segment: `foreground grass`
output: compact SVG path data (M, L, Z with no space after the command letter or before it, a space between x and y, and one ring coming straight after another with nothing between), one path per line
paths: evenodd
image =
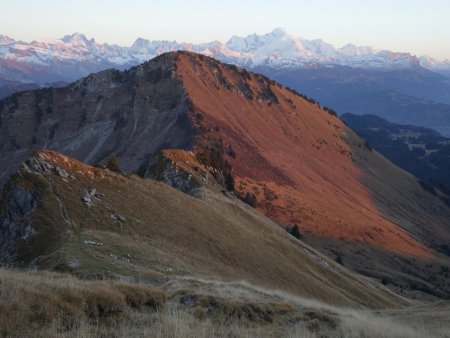
M57 327L59 331L76 329L82 323L107 323L111 321L125 321L129 318L131 310L144 311L152 311L161 310L165 303L165 296L163 292L148 285L138 284L133 285L115 281L85 281L79 280L72 276L45 272L24 272L10 271L2 269L0 273L0 334L7 336L23 336L31 333L36 334L49 328Z
M428 328L423 321L418 328L407 321L408 315L413 312L402 309L397 312L375 313L359 310L338 308L275 291L260 289L245 283L231 283L197 280L181 280L167 283L162 289L142 283L130 283L114 280L82 280L67 274L0 269L0 336L5 337L203 337L393 337L450 337L450 333L443 317L441 327L433 322L434 329ZM421 313L431 315L428 307L414 313L414 319Z

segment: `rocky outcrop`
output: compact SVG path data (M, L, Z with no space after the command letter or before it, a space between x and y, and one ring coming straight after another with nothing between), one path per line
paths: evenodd
M65 179L73 179L75 178L66 171L66 170L54 163L54 158L52 158L52 154L44 151L40 151L42 152L37 152L30 158L25 161L22 166L22 171L24 171L33 174L41 175L47 173L53 173Z
M1 200L0 227L0 262L5 263L12 264L16 262L19 249L26 249L26 243L29 238L36 233L36 230L28 217L38 205L42 195L42 187L31 186L27 187L19 183L24 178L18 175L6 186Z
M0 202L0 263L16 265L21 264L30 264L40 254L45 254L50 247L54 247L65 230L65 224L71 224L65 213L63 202L59 198L55 191L49 178L53 176L66 184L77 179L66 170L72 165L67 157L63 155L47 151L39 151L23 163L19 171L13 175L4 188ZM58 209L52 209L55 213L46 210L44 218L35 219L35 214L40 209L45 209L44 202L46 196L58 204ZM57 222L58 226L54 228L49 228L47 223L49 220ZM86 172L73 168L82 175L93 176ZM60 223L60 216L63 223Z
M94 188L90 189L85 189L84 192L83 196L81 197L81 201L88 207L93 207L95 202L100 200L101 197L104 197L104 194L97 192L98 191Z
M213 168L205 166L198 162L193 152L189 151L175 150L163 150L156 158L156 163L149 169L148 177L158 180L175 188L189 194L194 194L196 189L203 185L223 185L223 175L217 170Z

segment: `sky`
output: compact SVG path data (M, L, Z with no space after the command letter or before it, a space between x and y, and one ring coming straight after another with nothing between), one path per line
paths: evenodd
M438 59L450 59L450 0L444 0L339 0L278 0L274 1L234 0L219 1L193 0L186 1L176 0L75 0L0 0L0 33L18 40L29 41L47 38L58 38L76 32L84 33L88 37L97 41L129 46L139 37L155 40L175 40L179 42L206 42L216 40L226 42L232 35L245 36L254 33L260 34L267 33L279 26L290 34L310 39L320 38L339 48L348 43L372 46L379 48L411 53L417 55L429 55Z

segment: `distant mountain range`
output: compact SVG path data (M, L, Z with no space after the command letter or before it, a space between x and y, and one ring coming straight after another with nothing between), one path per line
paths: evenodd
M0 34L0 57L2 61L0 75L4 77L13 76L24 82L49 82L63 80L74 80L93 71L112 67L117 68L127 68L169 51L184 50L198 52L220 60L249 68L260 66L287 68L309 68L315 65L336 65L367 69L401 69L413 67L420 67L442 73L450 73L450 61L438 61L428 56L417 57L410 54L381 50L371 47L349 44L341 48L337 48L321 39L309 40L291 35L277 27L272 32L261 35L253 34L246 37L233 36L228 42L224 43L218 41L196 44L171 41L155 41L138 38L131 47L105 44L100 44L80 33L65 36L60 39L51 39L36 41L29 43L16 40ZM37 72L47 70L47 75L28 72L31 67L35 67Z
M291 35L278 28L269 33L261 35L253 34L246 37L234 36L225 43L217 41L197 44L168 41L155 41L139 38L129 47L105 44L100 44L80 33L68 35L60 39L48 39L29 43L18 41L0 34L0 99L18 91L46 86L51 83L71 82L89 74L109 68L123 70L168 51L185 50L207 55L226 63L234 64L263 74L281 83L307 95L341 113L375 114L394 122L404 124L414 124L434 128L444 135L450 137L450 61L439 61L427 56L420 56L349 44L341 48L337 48L319 39L309 40Z

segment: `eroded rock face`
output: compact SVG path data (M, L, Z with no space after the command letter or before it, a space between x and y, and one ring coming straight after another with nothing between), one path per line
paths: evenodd
M203 185L223 185L223 178L221 173L213 168L206 167L198 162L192 152L179 150L166 150L157 155L156 163L150 170L148 176L178 189L189 194L193 194L196 189Z
M55 220L54 215L48 215L47 220L39 220L36 224L35 214L39 208L43 207L45 196L51 195L55 198L50 177L54 176L66 183L77 179L67 171L68 158L63 155L51 152L42 151L36 153L24 162L18 172L8 181L3 190L0 200L0 263L16 265L32 263L37 256L36 251L44 255L46 248L35 242L38 236L42 242L55 240L64 231L63 222L59 223L58 229L48 229L47 224L49 219ZM56 203L59 203L59 213L63 207L56 197Z
M53 172L59 176L66 179L70 177L66 170L56 165L51 163L51 159L49 154L42 152L37 152L34 156L28 159L24 162L21 169L29 173L41 175L45 173Z
M192 141L192 131L188 122L187 112L190 107L190 102L180 80L175 73L175 55L166 55L123 72L109 70L91 75L63 88L49 88L19 93L0 101L0 187L4 184L7 180L34 151L41 148L56 150L86 163L93 164L103 162L114 153L121 167L124 171L136 171L143 165L148 165L156 153L165 148L186 148ZM64 172L59 173L64 176Z
M159 161L162 161L161 167L159 172L155 174L154 178L160 181L184 192L189 192L196 188L200 186L199 182L189 173L177 167L175 163L173 163L169 160L164 158Z
M26 243L29 238L37 232L28 217L37 206L43 192L39 189L28 189L18 184L11 183L7 187L4 192L2 200L3 206L0 216L0 262L5 263L12 264L16 262L19 247Z

